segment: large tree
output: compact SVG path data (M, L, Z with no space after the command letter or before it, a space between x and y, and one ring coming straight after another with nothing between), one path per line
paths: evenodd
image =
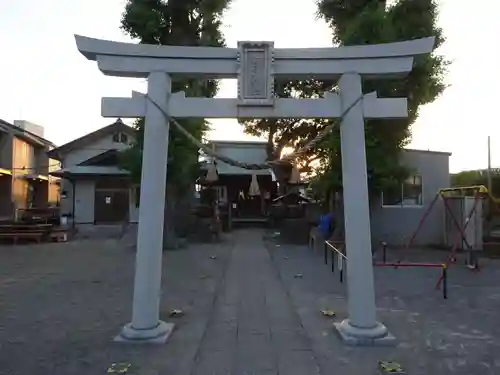
M371 120L366 122L366 147L370 193L372 197L378 197L381 190L398 186L410 171L400 163L400 150L410 142L411 126L418 116L419 106L433 102L445 89L444 77L448 62L441 56L434 54L428 56L417 57L412 71L405 80L364 82L364 93L375 91L382 97L408 97L408 118L400 120ZM437 26L438 9L435 0L401 0L397 1L381 0L318 0L318 14L331 26L333 46L341 46L386 43L432 36L436 37L436 49L444 42L442 30ZM261 119L244 122L245 130L248 134L266 137L268 141L268 159L277 159L285 147L296 150L306 144L333 121L329 120L291 119ZM328 196L330 192L342 190L340 142L339 130L337 127L323 142L305 154L298 164L302 167L310 167L312 162L316 162L314 185ZM318 98L328 91L336 91L336 83L313 80L295 82L280 82L276 84L276 92L280 97Z
M122 29L138 43L162 45L213 46L215 47L224 46L225 42L221 31L222 17L231 0L127 0L122 19ZM173 217L176 212L186 213L186 208L175 207L181 202L190 200L191 190L187 187L191 187L198 172L198 148L189 141L172 126L169 139L168 162L164 239L164 248L176 247L176 229L172 223L181 221ZM210 80L183 79L172 81L172 92L185 91L187 96L213 97L217 92L218 86L216 81ZM144 125L143 119L138 119L135 124L137 136L136 142L132 148L123 155L123 164L131 173L134 180L140 182ZM204 119L178 121L192 134L200 140L208 128Z
M365 132L368 175L371 196L379 197L379 191L399 185L409 172L401 163L401 149L408 144L411 138L411 126L417 118L420 106L433 102L445 89L444 77L449 63L440 55L435 54L417 57L412 71L404 80L364 82L363 89L365 93L375 91L382 97L408 97L408 118L400 120L366 120ZM332 30L334 45L340 46L374 44L409 40L431 36L436 36L436 49L445 41L442 31L437 25L438 7L436 0L401 0L397 1L383 0L318 0L318 14L328 23ZM341 190L341 170L340 137L335 131L324 145L328 149L318 171L318 184L324 190Z
M316 137L319 131L324 129L328 122L320 120L313 121L309 119L257 119L255 120L243 120L244 130L247 134L255 136L263 137L267 139L267 156L269 160L278 160L286 148L296 151L304 146L309 142ZM314 80L301 81L279 82L275 83L275 91L276 95L282 98L317 98L332 87L333 82L322 82ZM319 159L318 149L313 149L307 152L298 160L294 160L302 170L307 170L311 163Z

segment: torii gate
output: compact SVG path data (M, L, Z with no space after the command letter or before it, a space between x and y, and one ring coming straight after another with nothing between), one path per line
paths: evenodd
M364 120L378 118L403 118L407 116L407 98L377 98L376 93L366 94L361 101L363 79L385 79L402 77L412 70L414 56L431 52L434 45L434 37L387 44L330 48L296 49L274 49L273 42L239 42L236 48L141 45L94 39L76 35L77 48L88 60L97 61L100 71L109 76L148 78L147 94L133 93L131 98L102 98L102 113L103 117L145 118L145 125L137 249L132 322L126 325L115 340L121 341L165 343L174 325L159 320L159 310L162 262L162 245L168 146L169 122L157 105L174 118L339 118L344 111L352 106L340 123L343 177L348 286L348 318L335 326L345 343L375 345L393 340L383 323L377 323L373 274L364 128ZM171 93L171 79L177 77L198 77L207 79L238 78L238 99L186 98L184 93ZM326 93L322 99L300 99L276 98L273 91L275 78L284 80L316 78L321 79L339 79L340 94Z

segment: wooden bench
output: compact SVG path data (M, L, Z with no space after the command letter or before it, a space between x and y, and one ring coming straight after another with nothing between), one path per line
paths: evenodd
M13 240L13 244L16 245L19 239L34 239L37 243L41 243L42 239L45 235L46 233L43 231L12 231L8 232L0 232L0 238L6 238L11 239Z

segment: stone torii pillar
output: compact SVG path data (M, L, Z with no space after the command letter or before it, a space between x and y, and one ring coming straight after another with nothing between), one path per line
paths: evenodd
M97 61L100 70L108 76L148 78L148 95L134 92L130 98L102 98L102 116L109 117L134 118L145 117L145 127L137 251L132 322L126 325L118 337L119 341L164 343L174 326L160 321L158 317L161 279L163 216L167 162L169 123L152 102L152 100L174 118L340 118L343 112L356 103L342 120L341 135L347 263L349 319L335 325L343 341L349 344L377 345L394 341L385 326L376 320L376 311L373 274L364 131L364 120L378 118L403 118L407 116L406 98L378 98L375 92L362 96L362 80L398 78L411 71L415 55L431 53L434 43L434 37L388 44L333 48L295 49L275 49L272 42L240 42L237 48L159 46L121 43L76 36L77 48L87 59ZM209 79L238 78L238 99L185 98L184 93L170 93L170 77L199 77ZM273 91L275 78L286 79L339 79L340 94L327 93L321 99L300 99L276 98Z
M151 101L145 104L145 121L142 165L149 166L141 169L141 181L137 249L143 251L137 251L134 287L134 301L132 315L132 322L126 325L116 339L118 341L146 340L156 342L165 342L168 338L173 329L173 324L160 321L159 316L162 264L162 251L163 239L166 180L168 152L169 124L162 113ZM162 108L166 108L171 92L171 80L169 74L159 71L149 73L148 80L148 96Z

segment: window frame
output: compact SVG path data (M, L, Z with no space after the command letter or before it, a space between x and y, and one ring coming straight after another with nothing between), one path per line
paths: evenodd
M128 144L128 135L126 133L122 132L120 132L119 135L119 143L126 144Z
M399 209L404 208L423 208L425 204L424 199L424 179L422 173L414 173L407 177L416 177L416 176L420 177L421 195L421 204L404 204L404 186L405 182L402 182L400 190L401 198L401 204L384 204L384 195L381 191L381 208L395 208Z
M112 139L113 143L128 144L129 140L128 134L127 134L123 132L115 132L114 134L113 132Z

